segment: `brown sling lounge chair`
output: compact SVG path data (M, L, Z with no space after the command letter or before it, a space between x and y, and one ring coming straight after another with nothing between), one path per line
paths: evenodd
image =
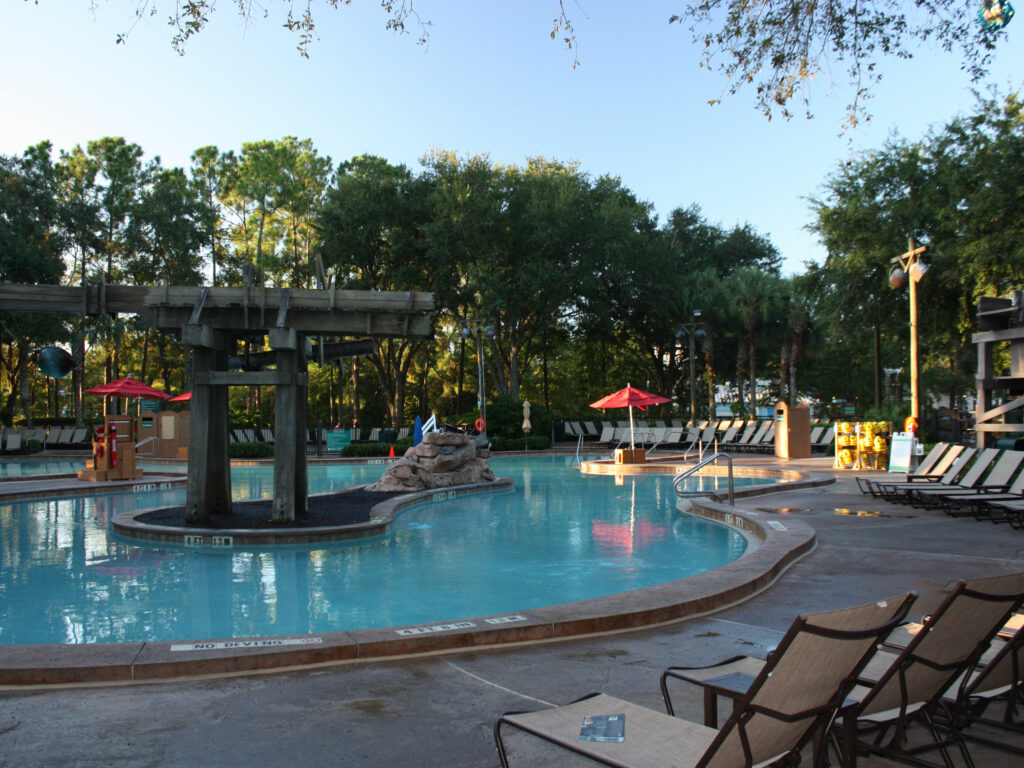
M842 742L844 765L852 765L854 752L881 755L917 765L936 765L919 756L929 751L939 750L946 766L951 764L947 747L955 745L968 766L973 765L966 740L958 727L967 704L965 682L990 645L993 638L1024 600L1024 574L1019 573L958 583L938 608L924 620L921 628L898 653L880 652L865 670L861 684L849 694L857 705L845 708L835 732ZM910 746L906 737L908 728L917 723L923 724L932 738L931 742ZM943 700L953 689L952 705ZM941 720L946 720L946 730L940 734Z
M721 731L687 721L596 692L565 706L527 713L506 713L497 720L493 729L502 767L508 768L510 762L502 736L502 726L515 729L608 766L639 768L691 767L696 768L747 768L772 762L794 753L829 722L879 642L905 616L913 597L909 594L859 607L797 618L760 674L755 677ZM620 742L589 741L580 737L585 717L599 715L625 715L624 739Z

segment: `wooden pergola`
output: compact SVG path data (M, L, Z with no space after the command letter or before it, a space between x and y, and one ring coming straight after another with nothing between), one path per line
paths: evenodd
M1015 291L1014 298L980 297L977 314L978 332L971 336L977 350L977 374L976 435L978 448L992 447L994 438L1001 434L1017 438L1024 437L1024 426L1019 411L1024 408L1024 291ZM1008 345L1010 367L1004 376L995 373L994 352L1002 345ZM997 398L1003 401L1001 405L992 405Z
M306 440L307 349L309 337L379 337L429 339L433 336L433 297L431 293L243 287L116 286L102 283L79 286L0 285L0 310L59 312L80 314L133 313L147 326L176 334L192 354L193 371L185 521L203 523L214 513L231 513L228 400L228 386L275 386L276 396L273 518L286 523L307 509ZM264 370L229 370L228 360L242 341L267 339L272 355L261 360Z

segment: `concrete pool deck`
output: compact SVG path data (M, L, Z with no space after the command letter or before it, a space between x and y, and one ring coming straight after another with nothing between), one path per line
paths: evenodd
M641 630L615 632L574 639L416 657L331 665L296 671L140 685L47 690L5 689L0 724L3 765L244 766L293 766L329 762L344 765L497 766L490 726L502 711L562 703L596 689L661 710L658 676L667 665L705 665L739 653L763 657L798 613L843 607L913 589L921 593L913 615L928 613L954 580L1024 570L1024 533L968 519L950 519L938 511L919 511L871 499L857 492L852 473L838 471L836 484L738 500L737 507L767 520L810 527L818 545L756 596L706 616ZM509 739L515 766L586 765L522 739ZM737 457L737 466L781 467L831 473L831 458L784 463L769 457ZM997 767L1019 765L1020 758L977 748L976 764ZM682 697L681 716L701 721L701 700L697 694ZM892 764L873 758L860 764L871 767Z

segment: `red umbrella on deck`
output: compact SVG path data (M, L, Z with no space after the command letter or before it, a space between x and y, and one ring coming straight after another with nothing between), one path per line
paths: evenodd
M602 409L629 407L630 424L631 450L634 446L634 429L632 409L634 405L644 410L646 406L670 402L668 398L627 385L627 387L590 404L590 407Z
M192 395L191 391L189 391L184 393L177 396L171 397L167 402L183 402L190 401Z
M84 392L90 394L131 398L141 398L167 400L171 396L131 377L126 377L121 379L114 380L102 385L88 389Z

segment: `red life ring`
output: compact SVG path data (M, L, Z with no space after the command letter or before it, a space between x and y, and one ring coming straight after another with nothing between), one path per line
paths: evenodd
M478 433L483 433L485 430L485 422L483 418L478 418L475 422L474 426Z

